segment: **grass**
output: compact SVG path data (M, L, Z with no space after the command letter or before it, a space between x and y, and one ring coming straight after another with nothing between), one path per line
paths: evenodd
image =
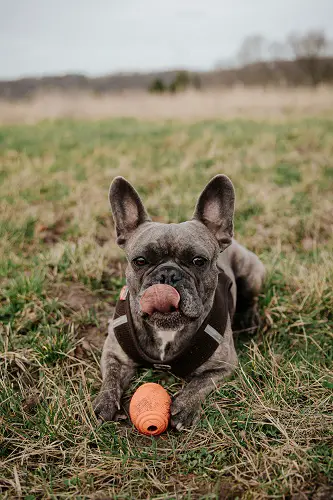
M51 91L40 92L18 102L4 99L0 99L0 124L17 123L36 123L44 119L67 119L67 118L100 120L112 117L136 117L144 120L159 119L178 119L185 121L202 119L231 118L242 118L272 120L280 120L287 116L291 117L322 116L331 117L331 111L333 103L332 86L320 86L314 90L310 87L246 87L240 85L232 88L222 87L197 91L191 90L174 94L153 94L143 91L128 90L121 92L113 92L98 95L84 91L71 92Z
M137 121L130 118L91 122L65 119L54 122L46 121L31 125L10 125L1 127L0 186L0 318L1 322L0 351L0 491L3 498L106 498L201 499L329 498L333 491L333 314L333 195L333 120L318 117L304 118L290 117L283 120L208 120L195 123ZM239 339L240 367L235 375L206 400L199 425L181 434L171 431L154 440L137 434L128 422L108 423L98 428L90 405L100 386L99 360L108 318L123 282L124 258L114 244L114 231L106 198L111 178L121 173L136 185L156 221L182 221L191 215L197 195L211 176L221 172L231 176L237 192L236 238L261 256L268 270L266 285L259 300L264 327L252 340ZM159 381L174 394L183 383L169 376L142 370L124 399L143 381Z

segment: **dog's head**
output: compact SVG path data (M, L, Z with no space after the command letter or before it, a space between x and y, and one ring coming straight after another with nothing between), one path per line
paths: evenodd
M231 244L233 234L234 188L229 178L223 175L218 175L211 180L200 195L191 221L175 224L166 224L152 222L134 188L122 177L115 178L111 185L109 196L116 229L118 245L124 249L129 263L126 273L127 282L134 306L134 314L141 316L152 328L179 330L188 324L206 315L211 307L218 279L217 258L219 253ZM165 304L159 308L161 301L155 296L153 307L146 309L143 298L147 288L157 284L169 285L179 292L171 295L169 309ZM164 287L154 287L160 290Z

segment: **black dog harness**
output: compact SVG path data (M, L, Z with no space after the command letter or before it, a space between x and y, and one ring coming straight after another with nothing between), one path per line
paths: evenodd
M185 377L199 367L211 357L222 341L227 324L229 314L232 321L234 309L233 299L231 293L231 289L232 281L224 272L220 272L218 280L218 285L215 294L213 306L208 316L196 333L185 347L173 357L162 361L154 359L145 353L139 344L133 323L130 308L129 294L127 287L124 287L117 302L113 320L113 327L117 340L124 351L133 361L141 365L167 371L171 371L174 375L181 377Z

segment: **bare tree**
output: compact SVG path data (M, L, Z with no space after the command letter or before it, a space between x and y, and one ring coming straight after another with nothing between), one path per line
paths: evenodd
M290 58L290 51L287 43L279 41L273 41L268 44L268 64L272 74L272 78L274 82L281 85L287 83L287 78L285 64L282 63Z
M267 43L264 37L260 35L253 35L245 38L239 50L237 58L241 66L265 60L267 56Z
M273 61L278 61L285 60L290 58L290 49L287 43L285 42L277 41L273 41L269 43L268 48L269 59Z
M328 45L328 41L326 36L323 31L310 31L302 35L297 34L293 33L288 38L290 46L294 54L297 58L308 57L317 57L324 56Z
M304 34L291 34L288 38L288 43L292 52L294 59L302 70L310 83L314 86L318 85L325 77L326 66L323 58L328 55L329 42L324 32L320 30L318 31L310 31Z

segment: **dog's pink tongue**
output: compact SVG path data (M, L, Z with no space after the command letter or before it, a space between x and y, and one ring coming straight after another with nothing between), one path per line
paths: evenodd
M156 311L160 312L165 313L171 312L173 309L177 309L180 301L180 296L177 290L169 285L161 284L157 284L151 286L146 290L141 298L140 302L141 310L149 315L153 314Z

